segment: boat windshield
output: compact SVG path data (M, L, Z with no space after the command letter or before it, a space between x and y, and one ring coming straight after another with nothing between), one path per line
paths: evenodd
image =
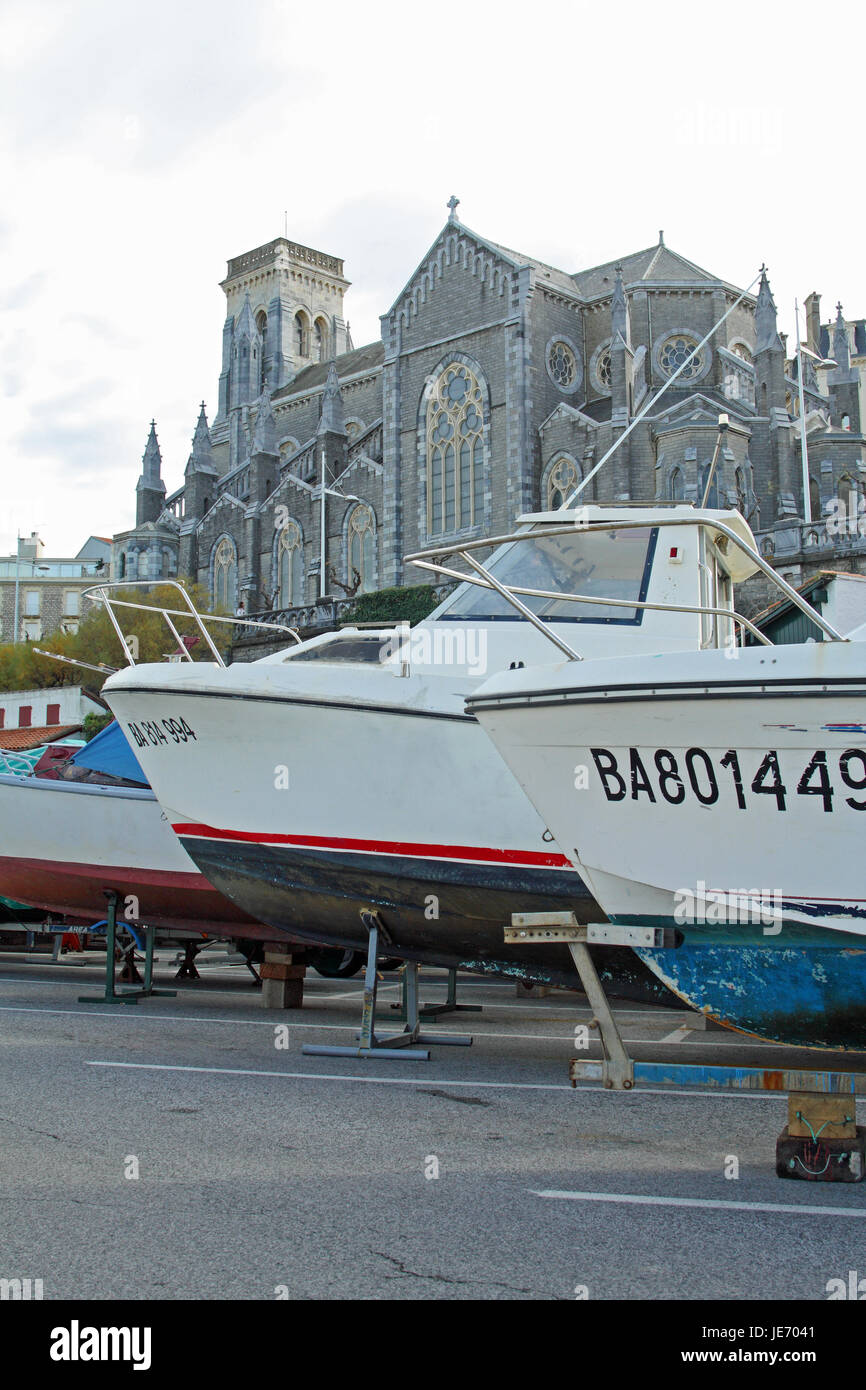
M485 564L485 568L505 586L639 602L645 600L657 531L650 526L628 530L592 531L546 536L541 532L506 545ZM521 595L522 601L538 616L546 620L630 624L640 623L643 609L617 608ZM466 585L457 590L452 602L437 615L438 620L515 620L515 612L505 599L490 589Z
M284 656L284 660L295 662L304 661L311 662L318 661L330 663L368 663L381 662L383 649L393 634L389 629L384 635L380 632L365 634L352 633L344 634L335 634L327 640L313 646L290 649Z

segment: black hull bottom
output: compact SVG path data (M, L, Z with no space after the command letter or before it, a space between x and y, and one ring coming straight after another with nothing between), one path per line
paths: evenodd
M537 983L581 988L566 945L505 945L502 931L516 911L572 910L580 922L603 920L596 903L575 871L335 852L181 835L184 848L212 885L254 918L302 939L366 952L367 940L360 916L362 911L377 910L390 936L387 953L429 964ZM652 973L633 951L623 948L592 947L592 955L602 982L614 998L682 1007L682 1003Z

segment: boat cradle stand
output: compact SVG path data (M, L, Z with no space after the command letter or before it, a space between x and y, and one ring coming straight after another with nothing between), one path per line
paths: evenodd
M628 1054L587 947L591 943L649 948L675 945L665 929L599 924L579 925L573 913L513 913L511 927L505 929L505 940L513 944L532 941L562 942L568 945L583 987L595 1015L590 1026L598 1028L603 1052L602 1062L572 1058L568 1067L571 1083L600 1080L606 1089L632 1090L638 1081L658 1086L699 1085L713 1089L788 1092L788 1123L776 1143L776 1176L816 1182L860 1182L866 1177L866 1130L856 1124L856 1095L866 1095L866 1073L824 1072L694 1064L635 1062Z
M118 992L115 987L117 907L119 895L114 889L102 889L107 902L105 988L103 995L78 996L79 1003L98 1003L114 1005L137 1005L139 999L159 995L175 998L176 991L154 988L152 983L155 930L152 926L144 927L145 939L145 967L143 988Z
M360 915L368 936L367 962L365 975L362 1020L357 1047L303 1044L302 1052L308 1055L397 1059L404 1060L429 1060L430 1052L417 1044L470 1046L473 1039L468 1035L426 1035L422 1033L418 997L418 962L406 961L403 970L403 999L405 1026L401 1033L378 1037L375 1032L375 1018L378 986L377 957L382 945L391 945L387 929L378 913L364 910Z
M483 1012L483 1005L457 1003L457 968L448 968L447 975L448 979L446 1001L441 1003L428 1003L420 1006L419 1015L420 1019L434 1018L452 1012ZM402 1001L390 1005L391 1009L398 1012L394 1022L406 1023L408 1021L406 993L404 988Z

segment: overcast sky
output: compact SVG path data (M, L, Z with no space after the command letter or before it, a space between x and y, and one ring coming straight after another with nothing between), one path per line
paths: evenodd
M150 419L156 417L168 491L180 485L200 402L215 414L225 300L219 287L228 259L282 234L286 212L290 238L343 258L351 287L344 302L356 346L379 337L379 321L447 218L446 200L456 193L461 218L477 232L571 271L650 245L663 227L668 245L727 280L746 286L766 260L783 328L793 333L793 300L819 290L825 320L839 298L850 317L866 315L862 219L862 21L858 4L681 3L641 4L383 3L300 4L291 0L0 0L0 450L0 552L14 551L15 533L39 529L52 554L74 554L89 533L110 535L134 522L135 490Z

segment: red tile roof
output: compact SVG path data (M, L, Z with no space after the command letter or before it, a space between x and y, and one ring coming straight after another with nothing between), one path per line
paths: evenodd
M0 730L0 748L9 751L26 751L71 735L80 730L80 725L65 726L61 725L37 726L28 728L6 729Z

